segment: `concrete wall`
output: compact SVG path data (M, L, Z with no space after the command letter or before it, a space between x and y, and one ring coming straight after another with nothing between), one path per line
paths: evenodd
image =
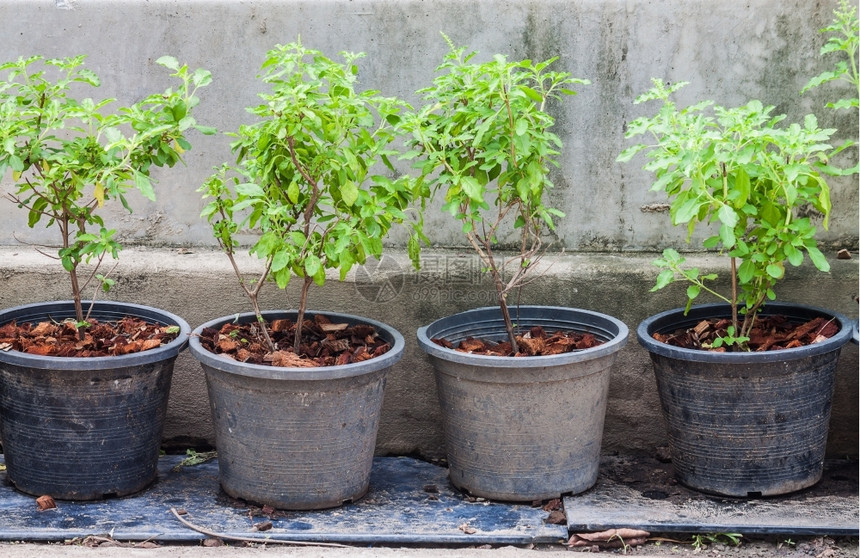
M626 122L655 108L631 103L635 97L651 86L650 78L692 82L682 91L681 104L708 98L725 105L738 105L756 97L798 122L808 111L818 113L823 124L840 127L840 137L857 136L857 117L844 110L840 118L822 104L847 92L833 84L799 96L805 82L833 64L817 54L825 38L817 31L829 22L836 1L780 0L485 0L481 1L377 0L149 0L6 0L0 3L0 61L40 52L48 57L87 53L89 66L102 77L101 95L129 103L168 85L167 73L153 61L168 53L193 67L208 67L216 81L201 93L198 121L229 131L248 119L244 107L258 104L256 75L268 48L301 37L304 44L334 56L342 50L367 52L359 73L361 85L416 102L413 92L428 83L447 49L439 31L488 58L495 53L541 60L558 55L557 67L593 82L553 109L564 147L550 202L566 213L555 246L571 251L660 250L668 243L683 244L685 231L668 229L666 214L642 210L666 200L649 189L651 178L634 164L615 164L615 157L629 143L623 138ZM227 139L198 137L184 167L163 174L157 204L138 203L134 216L119 215L119 229L127 240L152 245L212 244L209 231L198 215L202 203L196 189L215 165L230 158ZM833 245L856 247L858 212L856 177L834 181L832 228L821 237ZM0 222L0 244L54 241L50 233L26 228L26 215L17 214ZM427 222L440 246L462 245L457 228L441 213L431 211ZM12 209L8 204L0 207L5 217Z
M813 110L824 125L839 127L839 137L857 137L857 115L828 111L824 102L850 94L834 84L800 97L801 86L833 63L817 55L824 38L816 31L829 22L835 1L794 0L572 0L450 1L408 0L207 1L6 0L0 4L0 61L38 53L53 57L88 53L88 66L102 77L101 95L129 103L167 85L166 73L153 62L168 53L193 67L204 66L213 72L214 84L201 92L198 121L230 131L248 118L243 108L257 103L255 76L266 51L275 44L293 41L300 34L304 43L332 55L341 50L366 51L359 77L363 86L418 102L412 92L428 83L447 48L438 31L488 57L497 52L536 59L559 56L558 67L593 82L553 109L564 148L551 202L568 215L559 227L549 271L524 294L522 302L574 306L605 312L624 320L632 329L646 316L683 303L682 288L649 295L655 274L650 253L671 245L683 250L685 231L670 229L666 213L650 210L666 200L648 190L651 178L634 164L623 166L613 161L624 146L625 123L653 108L632 105L635 96L649 87L651 77L693 82L681 94L682 104L706 97L730 106L756 97L797 121ZM463 247L456 228L442 213L430 212L427 220L436 248L426 253L424 272L410 272L395 237L390 257L382 267L398 294L390 300L375 299L378 283L332 282L312 294L311 307L371 316L396 326L408 340L407 355L389 377L378 449L379 453L418 453L429 457L442 455L439 413L430 368L414 341L415 328L445 314L493 302L475 261ZM226 137L198 137L184 167L159 174L158 202L151 204L134 198L135 214L116 213L116 225L126 243L141 247L123 252L112 297L162 307L185 317L194 327L211 318L248 310L224 258L213 250L209 230L197 216L203 204L196 190L215 165L230 158ZM812 273L808 266L793 271L778 292L782 300L818 304L857 317L858 186L856 176L832 181L834 210L830 230L821 235L832 257L837 248L849 248L856 257L848 261L833 259L830 275ZM648 357L633 338L622 352L613 374L605 439L607 450L649 449L666 442ZM28 244L56 244L54 232L27 228L26 217L9 202L0 199L0 307L69 296L63 275ZM199 365L186 353L178 361L166 435L174 439L212 439L205 388ZM857 454L857 347L843 350L829 451L832 455ZM268 288L262 300L270 308L295 307L296 292L291 288L284 294ZM726 272L711 256L700 256L702 268ZM9 191L8 176L0 188Z

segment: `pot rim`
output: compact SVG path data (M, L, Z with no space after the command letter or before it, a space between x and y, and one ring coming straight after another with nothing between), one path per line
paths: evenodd
M785 314L790 318L802 319L819 315L830 316L839 322L840 330L832 337L820 343L796 348L757 352L743 352L739 353L706 351L672 346L658 341L651 336L654 332L678 329L707 318L720 317L729 317L731 313L730 306L724 303L713 303L692 306L688 314L684 316L684 308L671 309L646 318L637 327L637 338L640 344L650 352L659 355L684 361L714 363L759 363L788 361L823 354L839 349L851 339L852 333L851 321L840 313L825 308L797 303L781 302L770 302L761 310L764 315Z
M390 350L382 355L361 362L330 366L302 367L277 367L265 365L239 362L211 352L202 346L199 339L203 329L216 327L230 321L251 321L256 319L254 312L248 312L215 318L199 326L192 331L189 341L189 348L194 357L203 364L222 372L261 379L326 381L363 375L392 366L402 358L405 346L405 341L402 335L393 327L373 319L339 312L306 310L305 317L311 317L318 314L345 320L351 323L359 323L373 326L379 331L387 333L392 339ZM260 313L265 317L284 317L297 315L298 310L267 310Z
M614 354L622 348L628 340L629 328L618 319L603 313L577 308L556 306L520 305L518 309L533 311L538 314L543 312L571 314L584 318L590 322L586 324L578 324L579 328L571 325L570 330L582 332L599 333L606 337L603 344L592 348L554 355L531 356L523 357L482 355L461 352L438 345L432 341L428 332L432 332L448 322L472 316L487 316L483 323L497 323L503 327L501 313L498 306L475 308L440 318L426 326L420 327L417 331L418 342L422 350L432 356L448 361L479 366L514 369L549 367L596 359ZM537 322L542 321L539 317L533 319Z
M140 352L123 355L95 357L66 357L35 355L15 350L0 351L0 362L12 365L42 370L56 370L79 371L106 370L123 367L140 366L162 361L175 357L186 347L191 330L189 324L182 318L168 311L150 306L118 301L94 301L93 316L105 315L111 306L121 307L116 317L128 315L154 321L163 325L179 325L180 331L176 338L166 345ZM0 310L0 324L6 324L13 320L26 321L49 317L52 311L64 318L74 315L74 302L69 300L26 304ZM14 314L21 314L25 313L23 318Z

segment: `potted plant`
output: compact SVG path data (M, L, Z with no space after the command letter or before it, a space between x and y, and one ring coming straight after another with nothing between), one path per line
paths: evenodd
M856 118L860 109L860 76L857 55L860 42L860 23L858 23L857 8L846 0L840 0L840 6L833 11L834 20L820 32L832 34L820 50L820 55L837 54L842 58L836 62L832 70L825 71L809 80L802 90L801 94L820 86L831 82L846 83L852 86L853 96L826 103L827 107L836 110L848 110L853 112ZM849 139L833 151L831 157L857 144L854 139ZM858 320L854 320L852 340L856 345L860 340L860 330L858 330ZM854 166L841 171L841 175L850 175L858 173L858 162Z
M686 283L687 307L654 315L638 325L638 340L651 354L668 431L670 449L677 476L684 484L706 492L736 496L781 494L809 486L821 479L835 369L840 348L851 336L849 321L838 313L797 304L775 303L775 286L786 274L786 263L798 267L807 255L817 269L826 272L830 267L814 240L817 228L809 208L818 213L825 228L831 207L825 175L833 170L827 166L828 139L835 130L819 128L814 115L807 115L802 125L777 126L786 117L771 115L773 109L756 100L735 108L723 108L708 100L680 110L669 97L686 83L667 85L655 79L653 88L636 99L636 104L656 99L663 103L656 115L639 118L630 123L626 136L650 135L654 142L633 145L622 152L618 161L628 161L641 150L647 153L646 169L656 174L652 189L669 195L672 225L686 226L690 236L700 227L714 226L702 245L726 256L730 284L725 294L713 285L717 275L686 266L684 257L670 248L655 263L661 269L653 291L677 282ZM693 301L705 291L723 302L692 307Z
M847 0L840 0L840 6L833 11L834 20L821 32L832 34L819 51L822 56L830 53L839 54L842 59L837 61L831 70L826 71L810 79L802 90L801 94L825 84L833 82L840 82L849 84L852 88L853 96L826 103L827 107L836 110L847 109L856 113L860 107L860 76L857 55L860 42L860 23L858 23L857 8ZM855 140L848 140L833 153L837 153L856 144ZM853 174L858 172L857 164L852 168L844 170L843 174Z
M627 329L619 320L601 314L570 308L519 305L509 309L508 296L524 284L546 250L546 233L563 213L544 204L543 197L552 186L549 173L562 142L549 130L555 121L545 108L548 103L575 93L567 87L589 82L547 69L556 60L510 62L500 54L484 64L471 61L475 55L453 45L447 38L450 48L431 86L419 91L427 105L403 121L413 149L404 156L416 160L425 192L444 195L444 209L458 222L494 285L498 306L472 310L448 316L418 330L418 341L433 363L442 412L450 479L454 485L477 496L514 501L531 501L584 491L596 482L610 368L616 353L626 343ZM504 226L513 227L517 234L515 256L502 257L497 240ZM481 339L481 355L466 346Z
M388 165L402 102L371 91L355 91L358 54L342 53L343 63L296 43L275 46L266 56L261 79L272 91L259 94L265 102L249 110L259 121L241 126L231 146L238 163L221 167L200 189L211 202L202 210L255 310L246 314L215 319L194 329L190 349L206 371L219 460L221 486L231 496L284 509L330 508L361 497L368 489L386 373L403 355L404 339L395 329L373 320L339 313L306 311L310 286L326 282L326 270L337 270L342 281L353 266L382 255L382 241L392 225L403 221L412 198L413 181L375 173L377 163ZM296 311L262 312L257 297L267 279L283 290L294 276L302 283ZM234 256L238 245L235 235L244 226L260 235L249 251L263 261L263 272L250 283L243 278ZM248 329L239 332L234 327L245 324Z
M107 208L119 201L128 210L127 191L135 189L148 199L155 199L150 170L180 162L182 152L191 147L185 135L192 127L207 133L213 130L198 126L191 113L198 102L196 91L210 82L210 73L201 69L192 72L169 56L157 61L172 71L179 85L126 107L113 109L114 99L96 100L71 96L73 91L101 85L97 75L83 66L84 56L49 60L36 56L0 65L6 76L0 84L0 177L11 171L14 187L4 196L28 212L30 227L42 222L58 231L60 244L56 258L69 274L73 301L32 304L0 311L0 431L9 481L24 492L66 499L84 500L138 492L154 480L174 360L186 343L190 328L182 319L166 311L140 305L109 302L82 303L89 289L107 291L114 282L102 268L107 254L116 259L121 246L102 216Z

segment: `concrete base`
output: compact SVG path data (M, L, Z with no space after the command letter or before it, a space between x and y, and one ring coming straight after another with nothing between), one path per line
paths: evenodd
M224 540L248 538L258 541L345 543L360 545L391 544L514 544L561 543L567 540L567 526L546 523L549 512L529 504L510 504L475 500L456 491L447 483L447 469L411 458L375 458L369 493L357 502L326 510L265 512L259 507L227 496L219 486L219 468L217 460L193 466L181 466L183 456L170 455L159 459L159 481L133 497L89 502L57 501L57 508L41 513L31 499L0 483L0 541L62 541L94 535L110 536L116 540L194 543L211 537L180 522L171 510L184 510L183 520ZM272 529L257 532L253 526L271 519Z
M418 455L433 459L444 455L440 414L432 368L414 338L416 329L440 317L470 308L494 304L491 285L484 280L478 260L467 252L431 250L423 254L423 269L414 272L404 254L397 252L358 268L342 283L332 276L324 287L311 290L311 309L338 311L375 318L400 330L407 342L404 358L388 376L377 446L377 455ZM578 307L607 313L625 322L632 332L646 316L684 304L684 285L674 285L656 293L649 293L658 269L651 265L654 254L549 254L542 262L543 268L518 302ZM109 297L159 307L180 315L194 327L213 318L251 310L250 305L240 289L225 256L213 250L127 248L111 276L117 281ZM650 358L632 337L613 366L603 444L604 451L652 450L665 444L665 434ZM70 298L68 281L59 265L28 247L0 248L0 308L33 302ZM203 371L187 350L177 359L164 437L175 446L214 442ZM778 287L779 300L803 302L857 317L858 258L832 261L830 274L819 273L810 265L789 269L788 276ZM834 457L858 454L858 348L850 343L841 352L827 454ZM292 309L297 304L299 284L295 282L284 293L267 284L260 301L265 309ZM695 255L687 259L702 269L728 275L723 261L715 257ZM261 268L259 261L244 257L239 264L250 276Z
M623 527L646 530L652 533L741 533L745 535L806 535L857 536L859 522L857 500L858 481L856 460L826 460L824 474L821 481L808 489L779 497L735 498L709 495L684 487L675 479L672 464L647 455L617 454L602 456L599 480L592 490L582 495L564 497L564 507L570 532L577 533Z
M411 458L375 458L369 494L355 503L328 510L266 513L256 506L227 497L219 487L217 460L191 466L181 466L182 456L165 456L160 459L158 482L133 497L90 502L57 501L57 509L38 511L32 497L25 496L0 482L0 541L66 541L94 536L123 541L156 541L160 543L194 543L215 535L225 540L250 539L262 542L343 543L358 545L456 545L545 544L561 548L570 534L618 528L635 528L655 533L740 533L745 536L760 534L857 536L857 462L828 463L828 472L818 486L795 495L757 500L715 498L664 483L671 466L640 455L604 456L598 485L582 495L565 497L563 504L567 525L547 522L550 514L539 506L480 500L463 494L449 484L446 468ZM271 519L271 530L257 531L253 526ZM192 525L185 525L170 510L188 512L178 517Z

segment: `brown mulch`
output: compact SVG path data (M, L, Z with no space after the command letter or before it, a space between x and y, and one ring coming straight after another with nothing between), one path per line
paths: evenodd
M62 322L48 321L17 324L13 321L0 326L0 351L15 350L35 355L65 357L92 357L115 356L146 351L168 343L177 338L179 327L148 323L136 317L127 317L115 322L100 322L94 319L89 320L89 326L84 329L84 338L80 338L74 321L68 320Z
M520 351L513 355L511 343L507 341L496 342L468 337L455 345L445 339L437 338L431 339L434 343L447 348L466 353L490 356L544 356L560 354L594 347L603 343L592 334L569 331L563 331L548 333L540 326L534 326L525 334L515 336Z
M750 334L747 345L751 351L766 351L801 347L821 342L835 335L839 330L839 325L832 319L818 317L803 323L792 322L782 315L757 316L755 325ZM694 328L681 329L669 334L653 333L653 338L657 341L684 348L707 350L715 352L725 352L730 349L724 345L717 348L711 346L717 337L725 337L732 320L726 319L712 319L700 321Z
M211 352L242 362L283 367L312 367L340 365L363 361L382 355L390 350L390 344L380 338L374 326L363 324L333 323L324 315L316 315L311 319L303 320L302 341L299 353L293 352L296 324L290 319L273 320L264 324L277 350L271 351L268 347L259 325L255 322L241 324L227 323L219 328L204 328L200 336L201 345Z

